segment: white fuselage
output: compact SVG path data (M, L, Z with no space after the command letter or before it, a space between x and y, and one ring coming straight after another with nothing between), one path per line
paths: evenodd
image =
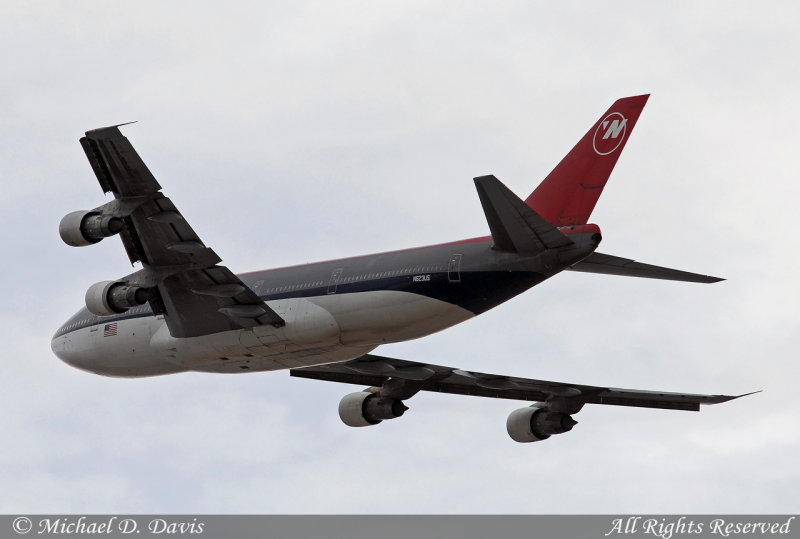
M189 338L173 338L163 317L153 315L98 317L95 323L64 332L52 340L52 349L56 355L70 365L98 374L123 377L151 376L190 371L233 373L287 369L350 360L367 353L381 344L415 339L460 323L474 316L472 312L451 303L408 292L381 290L375 291L276 300L267 302L286 322L285 327L262 326Z

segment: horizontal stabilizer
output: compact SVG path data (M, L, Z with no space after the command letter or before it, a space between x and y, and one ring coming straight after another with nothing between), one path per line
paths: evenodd
M546 250L569 246L573 242L518 197L493 175L473 178L489 225L495 248L499 250L514 252L525 255L537 254Z
M633 260L595 252L568 269L574 271L622 276L646 278L701 283L712 283L723 281L723 278L704 275L663 267L641 263Z

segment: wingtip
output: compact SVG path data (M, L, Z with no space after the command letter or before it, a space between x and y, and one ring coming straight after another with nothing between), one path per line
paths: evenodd
M746 396L752 395L763 392L763 390L757 390L755 391L754 391L740 395L739 395L733 398L747 397Z
M760 393L764 390L758 390L742 394L733 396L729 395L716 395L713 404L717 404L727 402L741 398L759 393Z
M91 134L95 134L102 131L113 129L123 126L133 124L138 122L137 120L108 126L93 129L85 132L86 136L90 136Z

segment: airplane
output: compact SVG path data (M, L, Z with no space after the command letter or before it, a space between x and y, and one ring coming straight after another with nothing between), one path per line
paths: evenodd
M94 209L68 213L59 224L60 237L70 246L87 246L119 234L131 263L142 268L119 279L95 283L86 292L84 306L58 329L50 343L56 356L71 366L102 375L117 377L143 377L183 372L238 373L288 369L291 376L366 386L364 390L346 395L339 404L340 419L350 427L372 426L404 415L407 400L421 391L428 391L534 402L509 414L506 429L513 440L524 443L540 441L571 430L577 422L572 418L586 403L696 411L703 405L722 403L742 396L690 394L602 387L491 374L371 354L379 345L421 338L478 316L565 270L711 284L724 279L641 263L597 251L602 231L588 220L650 94L619 99L607 110L532 193L524 201L492 175L473 178L491 235L435 245L235 275L198 237L118 127L125 124L90 130L79 140L104 193L111 192L115 199Z

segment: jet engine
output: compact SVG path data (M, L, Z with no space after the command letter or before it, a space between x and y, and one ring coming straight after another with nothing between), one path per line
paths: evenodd
M106 237L112 236L120 232L125 227L121 218L103 214L96 211L81 210L70 213L63 217L59 225L59 232L63 241L70 246L85 246L97 243Z
M391 419L402 416L404 412L408 409L402 401L397 399L382 397L377 393L363 391L346 395L339 403L339 414L342 421L347 425L353 427L359 427L375 425L386 419Z
M87 290L85 298L87 309L92 313L98 316L109 316L122 313L129 309L146 303L153 295L150 289L143 287L129 285L124 282L114 281L102 281L93 285Z
M511 438L520 443L534 442L548 439L552 435L570 431L577 422L570 415L548 409L546 404L537 403L529 407L512 411L507 420L507 431Z

